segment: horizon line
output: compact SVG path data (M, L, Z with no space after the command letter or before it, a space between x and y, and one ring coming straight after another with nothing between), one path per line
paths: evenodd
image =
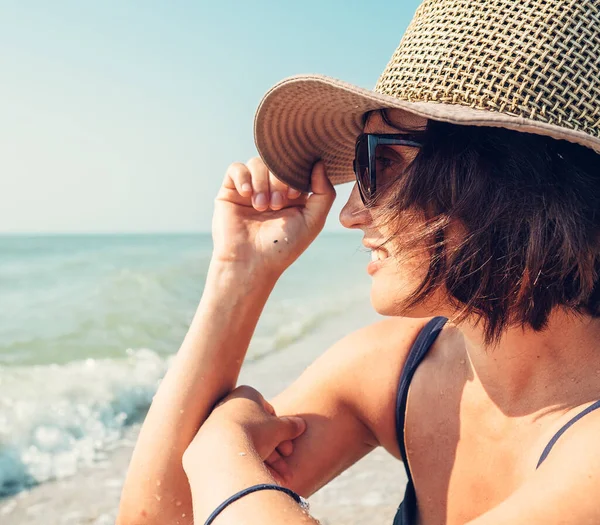
M142 235L209 235L213 233L209 230L159 230L153 231L149 230L147 231L13 231L0 232L0 237L8 237L27 236L31 237L54 236L116 236L121 235L125 236ZM352 234L352 231L344 229L328 229L323 231L318 235L331 233L338 234Z

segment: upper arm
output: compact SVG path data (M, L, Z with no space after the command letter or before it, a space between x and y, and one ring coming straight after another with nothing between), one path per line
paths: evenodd
M307 497L353 464L378 445L382 445L395 454L396 448L394 419L396 392L400 374L408 349L425 321L402 318L390 318L360 330L339 341L307 368L295 382L271 401L278 415L300 415L307 421L307 430L295 441L294 451L287 461L292 474L289 487Z
M529 480L501 504L468 524L469 525L502 525L508 523L542 523L546 525L564 525L568 524L593 525L600 523L600 501L597 497L600 493L600 445L597 438L600 433L600 410L586 416L561 437L546 460Z

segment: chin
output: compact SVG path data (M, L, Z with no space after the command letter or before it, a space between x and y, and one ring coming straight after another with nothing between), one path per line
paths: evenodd
M406 300L412 292L421 283L411 280L403 279L395 272L389 272L390 268L383 268L372 276L372 281L370 297L372 305L376 312L383 316L421 318L448 314L447 309L442 307L438 297L433 297L424 303L415 306L411 308L402 307Z
M389 316L409 316L407 310L401 306L410 294L410 290L415 288L410 286L410 283L403 282L395 272L390 272L388 268L382 268L376 274L372 276L372 281L370 297L372 306L380 315Z

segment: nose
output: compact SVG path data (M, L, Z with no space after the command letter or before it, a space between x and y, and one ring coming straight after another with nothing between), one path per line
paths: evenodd
M370 217L370 213L365 207L360 196L357 183L355 183L347 202L342 209L339 216L340 223L346 228L351 229L356 229L368 224Z

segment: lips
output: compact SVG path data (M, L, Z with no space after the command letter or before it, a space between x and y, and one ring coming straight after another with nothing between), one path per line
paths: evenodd
M383 265L385 261L389 256L389 253L386 249L382 248L380 244L371 243L367 242L363 242L365 247L371 250L371 261L367 268L369 275L374 275Z

